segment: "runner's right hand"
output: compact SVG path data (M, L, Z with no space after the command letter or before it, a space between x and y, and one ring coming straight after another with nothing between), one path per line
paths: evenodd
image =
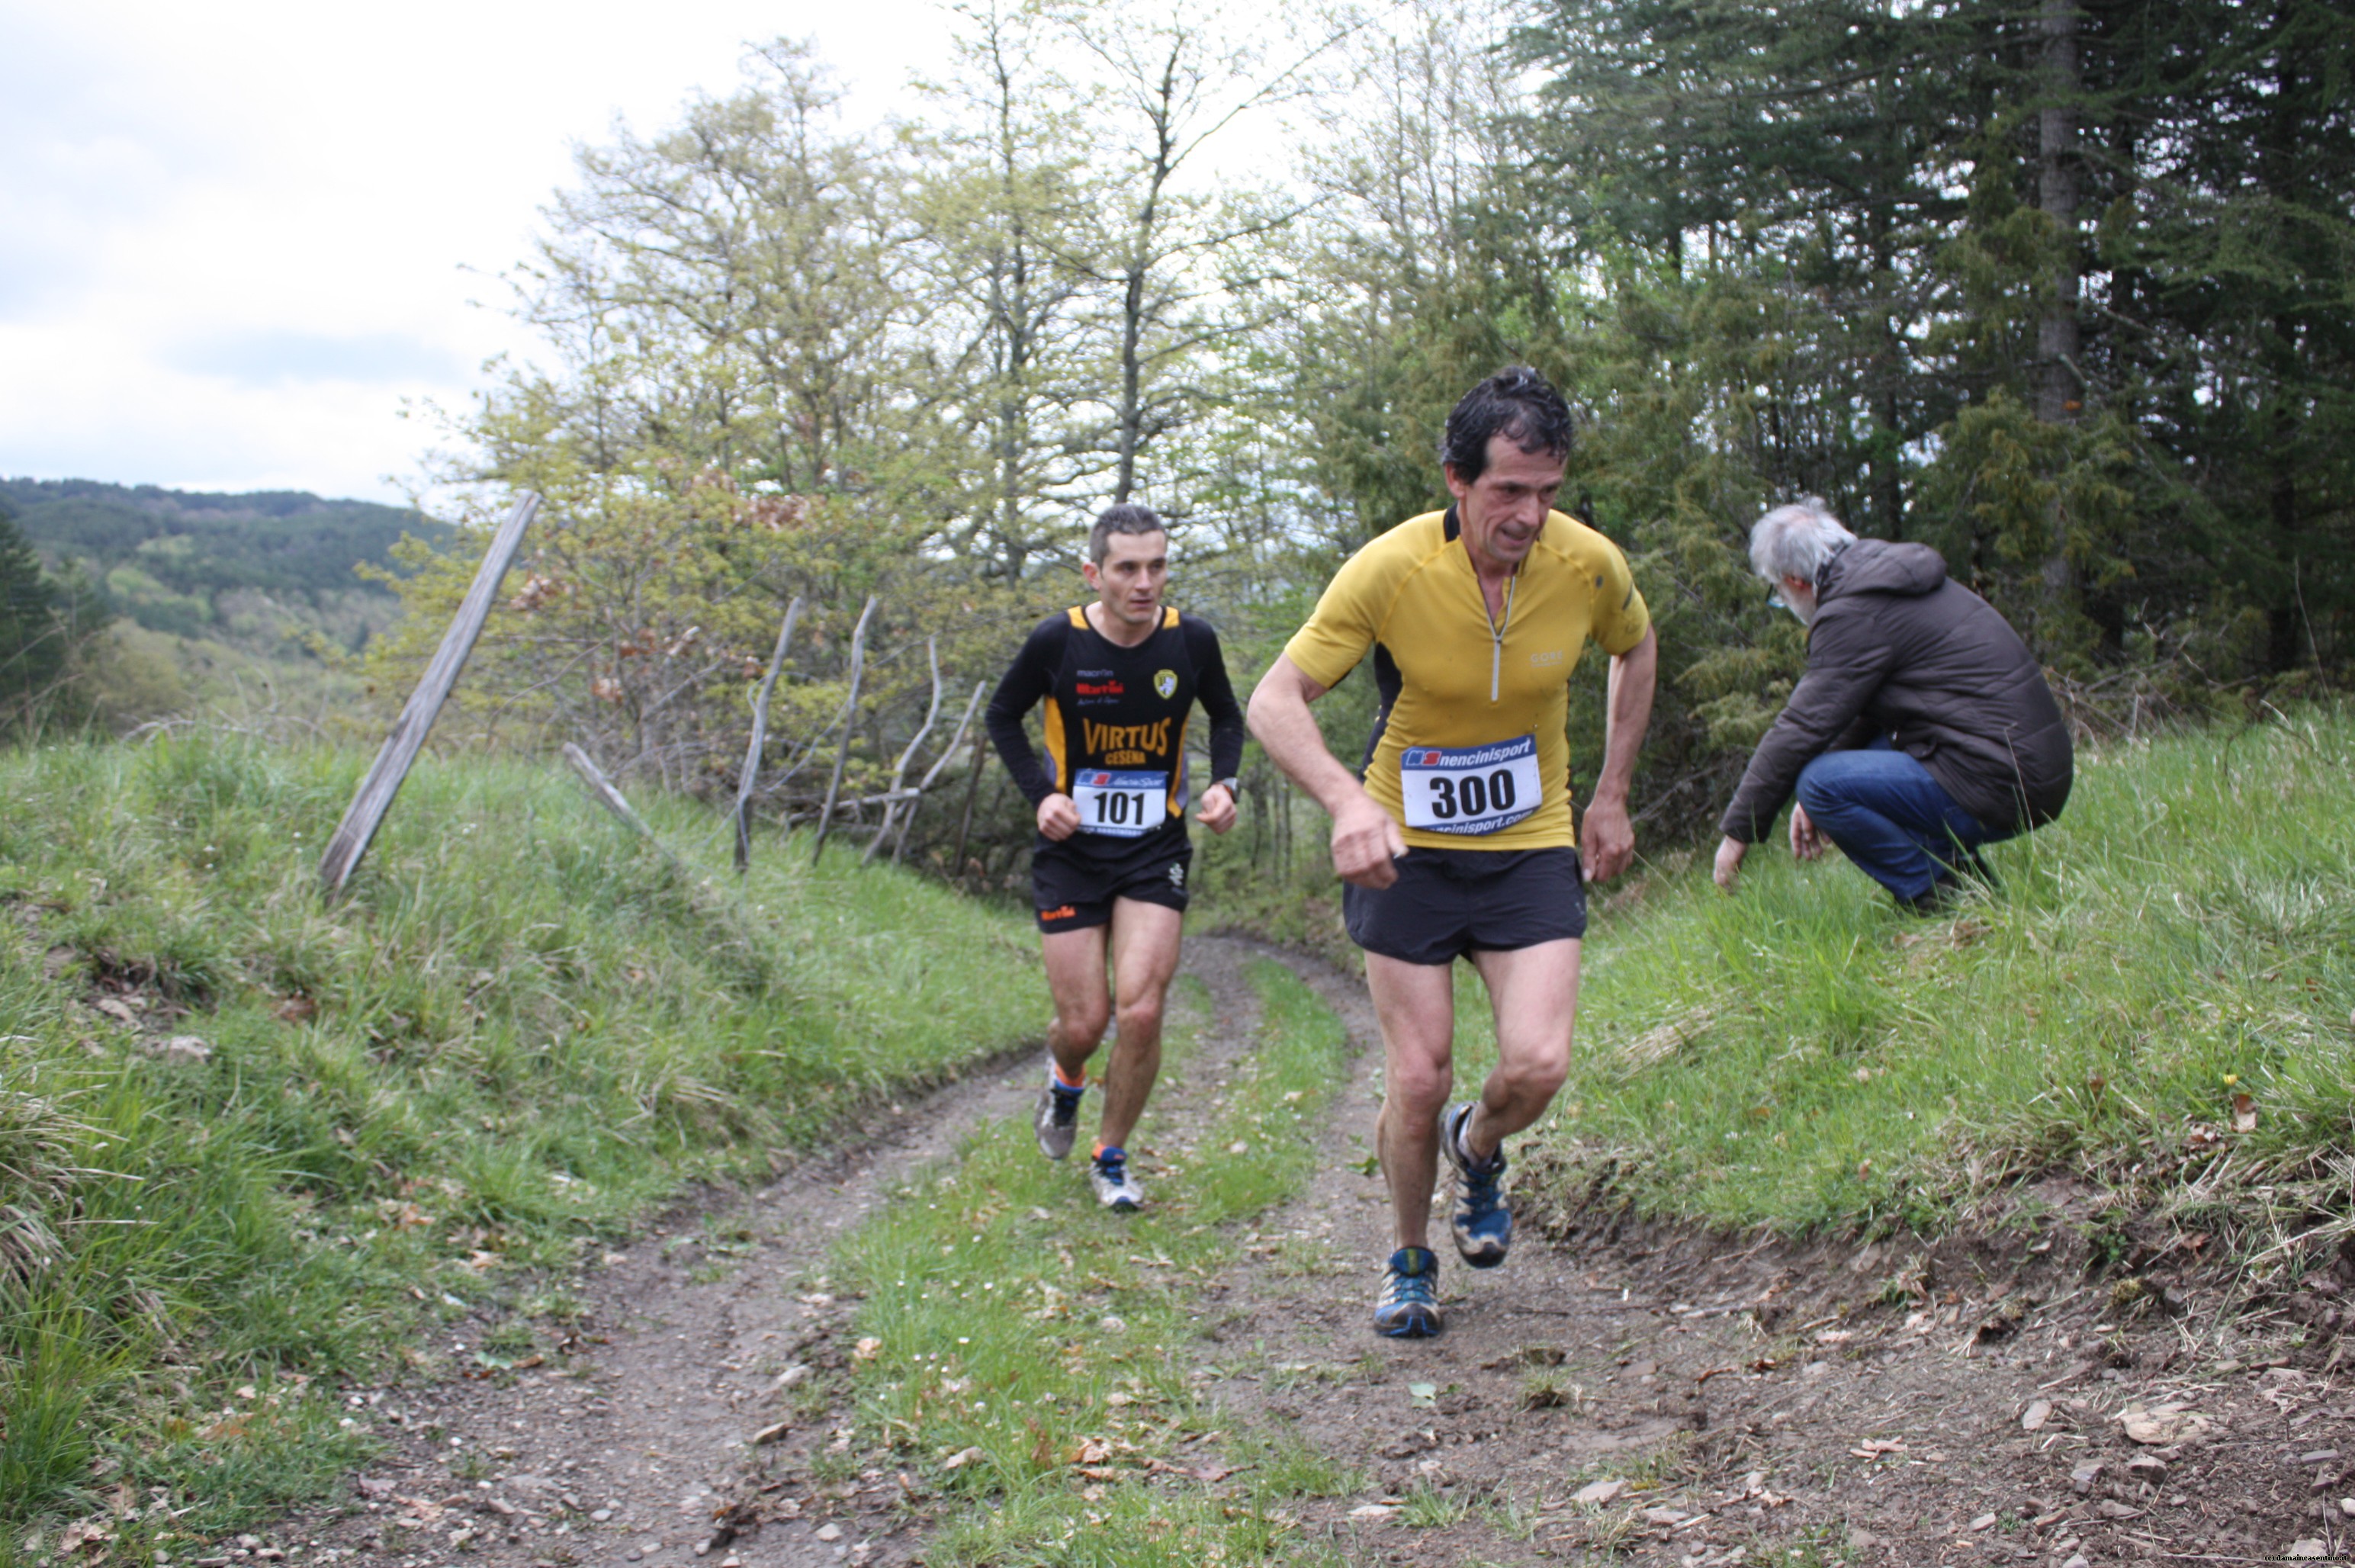
M1393 859L1405 854L1407 847L1397 821L1361 790L1357 798L1334 817L1331 843L1335 869L1342 880L1368 889L1386 889L1397 880Z
M1058 793L1048 795L1040 802L1037 813L1037 823L1039 832L1051 841L1061 842L1073 835L1081 827L1081 816L1075 803L1069 795Z

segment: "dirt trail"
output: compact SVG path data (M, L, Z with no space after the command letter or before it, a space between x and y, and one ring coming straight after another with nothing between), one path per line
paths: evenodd
M1239 1417L1280 1421L1366 1471L1365 1493L1311 1510L1308 1520L1354 1563L1510 1563L1592 1557L1684 1565L1818 1561L1914 1566L1966 1563L2278 1562L2285 1554L2355 1558L2355 1397L2319 1345L2286 1357L2280 1321L2215 1326L2216 1292L2190 1287L2168 1303L2158 1279L2130 1302L2026 1231L1999 1244L1792 1248L1550 1216L1549 1235L1529 1225L1505 1266L1484 1273L1444 1260L1445 1336L1426 1343L1381 1340L1365 1326L1389 1232L1380 1179L1364 1168L1379 1091L1380 1038L1363 987L1321 965L1287 959L1348 1023L1361 1045L1356 1075L1330 1118L1319 1179L1299 1201L1263 1228L1258 1248L1280 1264L1240 1269L1223 1286L1218 1338L1264 1351L1230 1363L1218 1392Z
M2119 1301L2019 1233L2002 1245L1940 1249L1738 1247L1687 1233L1527 1223L1506 1266L1481 1274L1445 1260L1446 1335L1433 1342L1385 1341L1366 1326L1389 1230L1380 1180L1365 1168L1381 1054L1363 986L1316 962L1270 952L1316 988L1349 1027L1358 1054L1320 1135L1323 1157L1310 1189L1238 1240L1233 1265L1205 1295L1202 1358L1224 1426L1284 1425L1359 1474L1359 1493L1295 1506L1305 1533L1356 1563L1861 1563L2254 1562L2355 1551L2355 1401L2316 1345L2292 1351L2278 1322L2215 1329L2196 1285L2179 1317ZM301 1519L225 1558L295 1546L304 1559L401 1565L881 1564L921 1557L926 1505L879 1456L857 1480L814 1488L804 1461L847 1428L786 1380L842 1365L850 1308L824 1280L831 1244L923 1164L952 1157L965 1130L1027 1112L1039 1068L1028 1053L900 1112L866 1148L800 1168L758 1196L670 1217L577 1287L588 1305L557 1365L355 1393L396 1452L357 1481L348 1509ZM1186 965L1210 998L1193 1054L1167 1072L1139 1140L1139 1179L1188 1164L1258 1011L1242 968L1261 949L1236 939L1190 937ZM486 1325L468 1324L436 1349L464 1365ZM752 1440L779 1421L793 1430L771 1446Z

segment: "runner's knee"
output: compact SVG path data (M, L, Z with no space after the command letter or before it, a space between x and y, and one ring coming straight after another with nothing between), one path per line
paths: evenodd
M1414 1125L1436 1115L1452 1088L1453 1076L1450 1065L1425 1061L1391 1062L1385 1070L1384 1097Z
M1124 1035L1142 1030L1158 1030L1163 1019L1164 1000L1158 994L1147 994L1131 1001L1123 1001L1116 1009L1119 1030Z
M1548 1051L1540 1052L1519 1051L1510 1061L1500 1063L1496 1072L1510 1099L1523 1104L1549 1102L1561 1088L1568 1073L1568 1053Z
M1067 1044L1083 1046L1092 1051L1101 1040L1112 1019L1108 1005L1099 1003L1058 1012L1058 1022Z

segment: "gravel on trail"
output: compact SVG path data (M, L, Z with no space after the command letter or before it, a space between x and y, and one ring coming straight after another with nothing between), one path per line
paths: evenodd
M2301 1295L2263 1311L2226 1303L2226 1279L2152 1269L2127 1286L2028 1232L1940 1243L1782 1244L1526 1206L1511 1260L1490 1272L1443 1262L1446 1334L1433 1341L1383 1340L1366 1323L1389 1235L1383 1186L1368 1164L1381 1052L1363 985L1320 963L1231 937L1189 936L1185 966L1209 997L1193 1051L1167 1072L1138 1139L1137 1169L1149 1184L1162 1149L1185 1161L1259 1015L1244 965L1274 958L1315 987L1348 1027L1357 1053L1323 1126L1310 1188L1237 1236L1230 1268L1201 1289L1198 1382L1229 1430L1285 1428L1359 1477L1355 1494L1291 1505L1303 1541L1357 1563L1961 1564L2248 1563L2355 1558L2355 1402L2338 1346L2339 1277L2309 1277ZM850 1452L856 1435L823 1395L849 1360L852 1303L828 1286L829 1249L912 1172L953 1157L970 1128L1028 1114L1040 1069L1028 1050L889 1115L862 1145L804 1162L759 1194L709 1194L663 1217L570 1287L585 1305L553 1357L498 1369L476 1364L486 1321L463 1321L403 1379L345 1393L388 1449L336 1502L197 1555L208 1568L258 1560L482 1568L749 1568L917 1563L941 1504L901 1460Z

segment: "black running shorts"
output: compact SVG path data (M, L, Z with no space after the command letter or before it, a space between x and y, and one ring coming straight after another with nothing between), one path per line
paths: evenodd
M1344 886L1343 908L1348 935L1363 949L1410 963L1443 965L1472 952L1514 950L1551 941L1583 937L1587 915L1578 851L1569 847L1518 850L1484 850L1413 847L1393 862L1398 878L1387 890Z
M1191 845L1183 836L1156 837L1128 856L1110 858L1080 853L1049 840L1035 846L1032 866L1034 905L1039 928L1044 933L1108 925L1114 900L1124 898L1184 912L1188 905Z

